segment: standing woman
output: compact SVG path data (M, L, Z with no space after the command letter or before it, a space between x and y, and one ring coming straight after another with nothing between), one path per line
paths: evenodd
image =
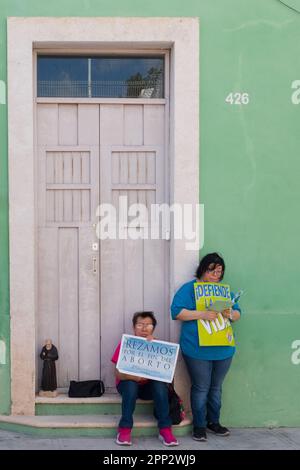
M219 283L223 278L225 270L225 262L218 253L209 253L201 261L196 272L196 278L182 286L175 294L171 307L172 320L180 320L182 324L180 340L181 351L189 373L192 384L191 391L191 405L193 417L193 440L202 441L207 441L206 429L220 436L228 436L230 433L228 429L220 424L220 419L222 384L231 364L235 350L235 346L200 346L199 341L197 319L213 321L217 319L217 313L209 310L197 311L194 290L194 282L200 282ZM223 311L222 316L233 322L239 320L241 311L237 302L231 308Z

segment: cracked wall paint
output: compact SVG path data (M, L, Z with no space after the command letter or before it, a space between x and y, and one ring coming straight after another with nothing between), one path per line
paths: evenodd
M0 340L0 365L5 365L6 363L6 345L4 341L2 340Z
M4 104L5 106L6 102L6 85L4 81L2 80L0 80L0 104Z

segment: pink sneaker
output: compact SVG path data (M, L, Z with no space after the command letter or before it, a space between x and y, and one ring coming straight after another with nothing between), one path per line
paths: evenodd
M161 428L159 431L159 438L165 446L176 446L180 443L178 441L173 434L172 431L171 427L167 427L165 428Z
M132 445L131 438L131 428L119 428L118 431L116 442L119 445L128 445L128 446Z

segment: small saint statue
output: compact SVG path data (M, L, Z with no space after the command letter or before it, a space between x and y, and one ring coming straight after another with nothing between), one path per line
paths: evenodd
M42 381L41 386L42 389L39 393L40 396L53 397L57 397L57 388L56 369L55 362L58 358L58 352L56 347L52 343L52 339L47 339L43 348L40 354L40 357L43 361Z

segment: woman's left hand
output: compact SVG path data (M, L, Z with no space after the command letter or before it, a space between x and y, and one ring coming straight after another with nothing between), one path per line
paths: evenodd
M223 317L227 318L228 319L232 317L232 309L230 308L228 308L226 309L221 312Z
M240 318L240 312L238 310L234 310L231 308L229 308L222 311L223 318L224 317L234 322L238 321Z

